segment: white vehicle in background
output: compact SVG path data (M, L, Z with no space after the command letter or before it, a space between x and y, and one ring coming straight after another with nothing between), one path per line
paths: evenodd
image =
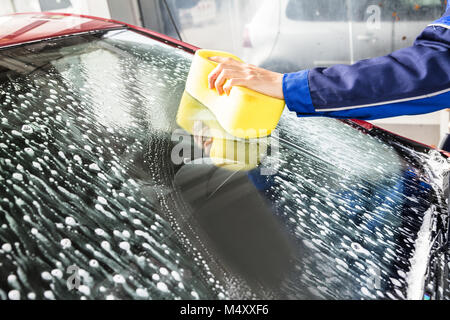
M77 8L75 7L71 0L46 0L30 1L16 0L12 2L14 4L15 12L54 12L75 13Z
M412 44L414 40L428 24L442 15L445 7L445 0L316 0L281 0L277 1L265 0L244 31L243 37L244 57L246 61L278 72L292 72L303 68L324 67L336 64L349 64L362 59L384 55Z
M180 21L182 27L194 27L209 23L216 18L217 11L216 4L215 0L200 0L195 6L191 8L187 8L179 9L179 13Z

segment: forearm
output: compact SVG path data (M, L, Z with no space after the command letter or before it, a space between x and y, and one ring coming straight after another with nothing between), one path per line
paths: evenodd
M318 68L285 75L283 79L283 92L288 108L301 116L325 116L339 118L354 118L368 120L403 115L422 114L450 107L450 18L450 9L445 16L427 28L419 37L412 47L400 50L386 56L362 61L350 66L346 65L338 65L328 68Z

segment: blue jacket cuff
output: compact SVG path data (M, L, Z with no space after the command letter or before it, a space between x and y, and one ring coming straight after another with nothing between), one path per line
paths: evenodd
M315 109L312 102L309 86L309 79L308 81L309 70L304 70L294 73L288 73L283 76L283 91L286 104L289 110L298 114L308 114L315 113Z

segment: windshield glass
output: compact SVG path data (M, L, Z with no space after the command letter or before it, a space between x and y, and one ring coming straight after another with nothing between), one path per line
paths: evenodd
M37 43L0 51L0 298L154 298L208 298L403 298L421 296L427 260L415 258L429 251L420 236L422 226L441 210L441 192L429 171L438 176L446 164L442 156L417 152L401 142L391 142L334 119L301 119L285 111L278 128L271 138L257 142L259 153L256 161L244 161L246 165L220 161L228 138L220 140L205 133L198 125L206 124L206 131L215 126L209 116L193 121L192 126L181 124L179 105L183 92L191 61L190 54L129 30L118 30ZM247 150L253 149L253 141L233 141ZM184 149L193 152L179 153L180 143ZM174 149L182 158L174 159Z

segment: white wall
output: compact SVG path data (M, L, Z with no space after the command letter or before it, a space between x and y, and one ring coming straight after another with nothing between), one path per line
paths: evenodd
M2 15L9 14L14 12L14 9L11 0L0 0L0 15Z
M446 110L436 112L427 114L412 116L407 116L384 119L376 120L371 122L378 126L398 134L423 143L437 146L442 139L449 130L449 112Z
M139 6L137 0L108 0L107 2L109 7L109 11L112 18L116 20L121 21L137 26L143 26L143 22L140 13Z
M90 15L105 18L111 18L111 17L107 1L105 0L71 0L74 8L73 13Z
M33 12L40 11L40 8L39 1L33 0L13 0L9 2L11 2L15 10L15 12L24 12L29 11Z

